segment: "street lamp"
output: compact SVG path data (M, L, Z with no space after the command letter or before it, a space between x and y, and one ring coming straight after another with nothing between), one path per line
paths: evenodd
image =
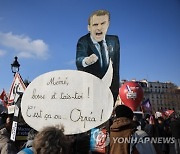
M14 61L11 65L12 74L13 72L15 76L16 72L19 72L19 69L20 65L17 59L19 58L16 56L14 57Z

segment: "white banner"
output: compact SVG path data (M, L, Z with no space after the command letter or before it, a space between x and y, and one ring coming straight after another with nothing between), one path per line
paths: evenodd
M31 82L24 93L22 98L21 105L21 109L23 117L27 124L28 124L35 129L39 130L45 126L61 124L65 126L65 134L76 134L88 131L89 130L100 125L109 119L111 115L113 108L113 97L111 92L107 84L100 79L88 73L80 71L66 70L55 71L49 72L38 77Z

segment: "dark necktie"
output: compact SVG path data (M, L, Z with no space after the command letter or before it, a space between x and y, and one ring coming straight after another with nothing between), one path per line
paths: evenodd
M108 63L107 62L106 51L103 44L103 41L99 42L98 42L100 46L101 55L102 59L102 67L101 65L102 69L102 73L103 71L104 75L107 69Z

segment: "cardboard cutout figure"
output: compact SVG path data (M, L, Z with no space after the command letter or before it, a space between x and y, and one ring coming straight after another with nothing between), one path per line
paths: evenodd
M93 12L89 18L88 21L88 29L89 33L83 36L79 39L77 44L76 59L76 65L78 70L84 71L92 74L101 79L103 78L107 71L110 61L111 59L113 68L113 73L112 82L110 88L112 92L114 98L114 102L115 104L118 95L119 87L119 64L120 50L120 46L118 36L112 35L106 35L110 22L110 14L108 11L104 10L98 10L94 12Z

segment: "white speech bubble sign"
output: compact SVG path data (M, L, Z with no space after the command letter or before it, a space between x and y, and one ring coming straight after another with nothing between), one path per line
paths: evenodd
M62 124L64 126L66 135L82 133L87 131L102 124L107 121L110 117L112 113L113 107L113 97L111 92L108 86L100 79L95 76L85 72L73 70L60 70L56 71L49 72L39 76L32 81L24 92L21 103L21 109L22 115L27 124L38 131L46 126Z

